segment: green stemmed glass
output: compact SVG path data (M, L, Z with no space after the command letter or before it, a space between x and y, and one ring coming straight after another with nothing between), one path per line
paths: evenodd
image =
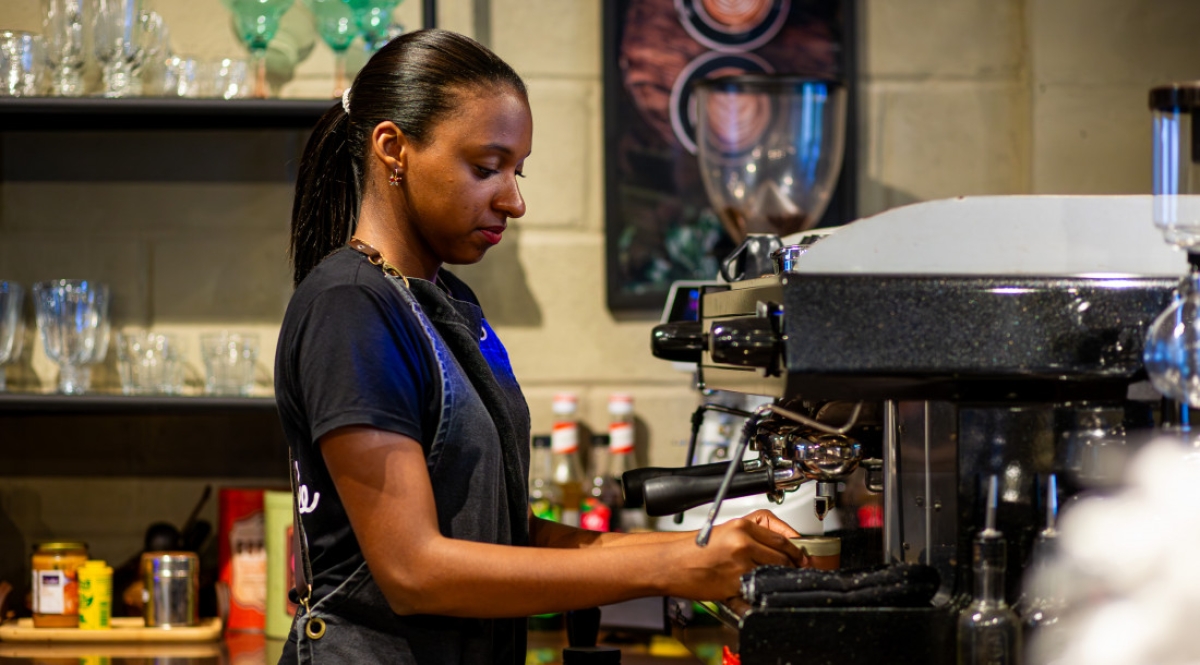
M303 0L304 5L312 12L315 30L334 53L334 97L340 96L346 86L346 53L359 31L353 11L343 0Z
M255 70L255 79L254 98L266 98L268 94L266 79L266 56L268 45L278 31L281 17L293 5L293 0L221 0L233 15L236 32L252 54Z
M388 38L388 28L391 22L391 16L394 9L400 4L401 0L342 0L353 12L358 28L364 39L368 51L372 52L383 46Z

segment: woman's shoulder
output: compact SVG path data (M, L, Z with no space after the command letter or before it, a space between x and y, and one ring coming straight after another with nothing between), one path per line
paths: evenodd
M373 310L383 314L385 318L407 319L410 313L398 291L379 268L369 263L365 256L346 247L329 255L298 285L289 302L284 319L284 329L300 324L314 314L321 318L349 316L344 320L360 325L367 323L358 317Z

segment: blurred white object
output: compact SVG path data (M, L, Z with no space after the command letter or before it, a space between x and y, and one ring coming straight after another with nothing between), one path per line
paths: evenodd
M1129 467L1124 488L1110 495L1083 498L1062 512L1059 552L1049 562L1038 562L1037 571L1026 583L1029 595L1060 593L1062 617L1052 628L1035 634L1030 644L1029 662L1037 664L1072 665L1180 665L1200 662L1200 641L1196 640L1192 617L1200 610L1200 568L1196 564L1196 552L1200 550L1200 454L1189 436L1164 432L1138 452Z

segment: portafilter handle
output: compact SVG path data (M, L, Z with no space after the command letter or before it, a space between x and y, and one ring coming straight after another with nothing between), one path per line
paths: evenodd
M657 517L677 513L712 501L714 494L722 487L723 477L718 475L695 476L691 475L663 475L646 480L643 489L646 515ZM725 496L732 498L768 493L775 489L770 469L765 468L754 471L735 471ZM729 466L736 463L728 462L720 466ZM737 461L736 466L740 467L741 463Z

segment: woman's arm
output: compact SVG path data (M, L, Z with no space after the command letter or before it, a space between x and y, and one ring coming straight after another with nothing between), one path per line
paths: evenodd
M605 533L590 531L531 516L530 521L531 542L534 546L563 548L604 547L638 544L663 543L678 540L696 539L696 531L669 532ZM787 538L799 537L801 535L768 510L757 510L744 518Z
M740 575L760 565L795 565L802 555L785 536L748 519L737 519L716 527L709 545L701 549L685 534L651 534L642 539L632 535L607 539L623 541L621 547L511 547L446 538L439 532L436 508L422 448L418 442L401 435L365 427L345 427L321 437L321 451L373 576L393 609L400 614L431 614L478 617L512 617L596 606L651 595L672 595L701 600L726 598L738 594Z

